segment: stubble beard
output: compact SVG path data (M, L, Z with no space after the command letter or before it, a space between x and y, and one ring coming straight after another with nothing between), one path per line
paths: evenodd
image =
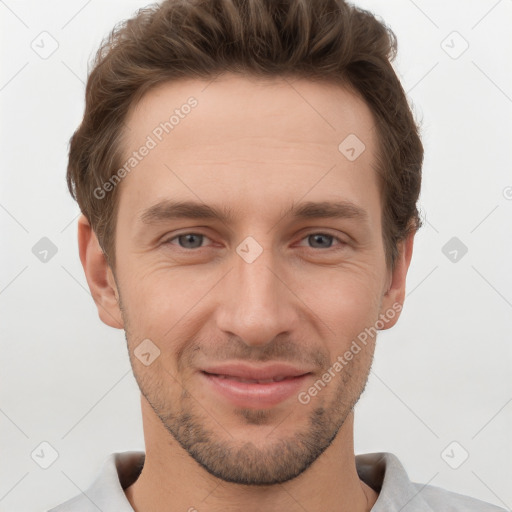
M139 371L140 367L133 359L133 347L130 341L128 318L119 298L129 356L135 378L142 394L167 431L192 458L210 474L226 482L255 486L273 485L284 483L302 474L321 456L334 440L364 391L373 362L374 344L365 347L369 354L352 359L333 380L338 379L335 393L329 401L329 385L307 404L297 403L291 406L290 416L296 407L310 409L307 425L286 437L280 437L280 425L286 423L286 416L268 435L269 442L263 448L250 441L236 442L222 426L222 422L210 415L206 411L186 389L182 386L178 406L166 390L181 385L157 360L151 372ZM274 415L271 409L246 409L238 408L235 412L246 425L270 425Z
M371 358L364 368L354 367L353 360L337 375L336 391L330 400L321 396L328 397L330 383L306 404L297 403L291 406L290 416L296 408L309 410L307 425L299 428L291 435L280 436L280 425L286 425L286 417L278 421L265 440L265 446L259 446L250 440L239 442L223 427L221 418L213 418L183 386L178 401L165 392L173 386L182 386L172 377L166 378L167 371L160 366L158 375L154 372L138 375L132 360L132 368L142 394L167 431L192 458L210 474L226 482L256 486L273 485L286 482L298 476L309 468L332 443L365 389L372 362ZM235 413L245 425L269 425L274 417L273 411L268 409L248 409L236 408ZM347 395L349 389L353 391Z

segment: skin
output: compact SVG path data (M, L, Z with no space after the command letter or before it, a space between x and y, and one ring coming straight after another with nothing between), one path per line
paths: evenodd
M379 495L358 478L353 443L354 407L366 385L375 347L374 336L308 404L299 403L296 394L272 407L236 407L204 383L198 370L206 365L232 361L281 361L310 369L304 391L311 387L362 332L404 299L406 275L412 255L413 234L402 243L394 271L386 267L381 221L382 208L376 173L377 134L371 112L362 99L342 86L299 79L258 80L227 74L214 81L186 80L164 84L149 92L127 117L126 154L140 147L154 128L193 95L199 104L122 180L116 230L116 269L110 269L86 217L79 218L80 256L101 320L110 326L125 329L133 371L140 388L146 451L145 465L138 480L124 491L135 511L199 510L203 512L226 510L278 510L369 511ZM166 219L144 224L140 217L148 208L165 199L199 201L213 207L231 207L235 218L225 222L214 219ZM351 218L296 219L284 213L293 205L306 201L335 201L348 200L367 212L367 221ZM349 134L356 134L367 149L354 161L349 161L337 148ZM133 355L143 339L151 339L161 353L148 367ZM262 247L262 253L250 264L235 251L249 235ZM398 312L382 328L391 328L399 318ZM196 237L177 237L186 233L197 233Z

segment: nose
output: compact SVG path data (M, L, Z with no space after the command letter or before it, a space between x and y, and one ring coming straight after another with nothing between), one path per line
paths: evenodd
M249 346L263 346L272 342L276 336L286 334L290 335L291 331L298 326L297 297L288 287L286 276L288 274L283 267L276 264L271 250L265 249L253 262L248 262L235 253L233 260L233 270L228 273L220 290L219 303L216 313L217 327L225 333L236 336Z

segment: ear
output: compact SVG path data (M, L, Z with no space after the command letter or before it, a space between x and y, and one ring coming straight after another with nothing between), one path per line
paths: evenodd
M394 326L398 320L404 303L405 297L406 278L413 252L413 245L415 233L413 231L407 238L401 241L398 245L399 252L394 269L389 275L387 290L383 296L381 304L381 317L385 326L379 330L385 330Z
M120 329L124 328L121 311L119 305L119 295L112 270L108 264L97 238L86 217L82 214L79 218L78 223L78 239L80 259L83 267L91 294L97 307L100 319L107 325Z

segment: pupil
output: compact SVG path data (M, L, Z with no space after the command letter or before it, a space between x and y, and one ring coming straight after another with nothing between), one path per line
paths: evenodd
M188 248L191 247L187 244L190 242L194 247L198 247L197 243L199 240L199 244L200 246L201 236L202 235L190 234L186 234L188 235L184 235L180 238L184 239L183 238L185 239L185 244ZM196 243L194 246L194 239L196 239Z
M321 244L322 239L329 239L329 235L321 234L316 234L318 235L313 235L314 244L315 243L319 241L320 241ZM327 245L330 246L330 244Z

